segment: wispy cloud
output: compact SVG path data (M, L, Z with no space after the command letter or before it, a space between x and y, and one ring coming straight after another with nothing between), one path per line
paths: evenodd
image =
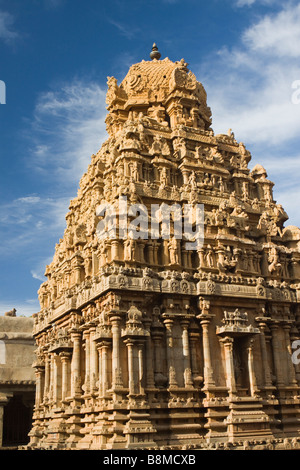
M223 48L216 59L215 65L204 69L204 80L209 96L209 103L212 108L215 125L218 132L226 131L225 125L236 130L237 137L251 143L263 143L277 145L298 137L300 122L300 106L292 103L292 83L300 77L300 62L294 58L295 53L291 51L290 44L299 44L300 16L300 5L294 6L290 5L275 15L266 15L246 30L243 34L239 45L231 49ZM278 27L284 19L284 27ZM263 40L258 36L264 36Z
M128 24L120 22L110 18L108 18L109 23L116 27L120 33L120 34L124 36L128 39L132 39L133 38L140 32L140 28L136 27L133 27Z
M19 36L17 32L15 31L14 26L14 16L11 14L5 11L0 11L0 39L7 43L11 43L12 42Z
M300 104L294 104L292 100L293 90L292 83L300 77L299 49L296 48L300 41L300 4L289 3L282 6L278 13L269 13L259 17L241 34L240 42L231 48L223 47L212 62L211 57L208 64L202 64L200 74L208 95L208 102L212 110L213 118L213 127L216 133L223 133L232 128L238 141L243 141L252 152L253 164L262 163L266 168L275 182L276 199L280 202L281 197L288 203L287 193L296 197L300 195L297 190L300 173L299 131L300 123ZM300 225L300 216L291 202L286 208L295 225ZM289 189L285 188L288 181Z
M238 7L251 6L255 4L270 5L277 4L280 2L277 0L236 0L236 4Z
M29 145L33 148L30 163L35 170L40 172L57 183L63 181L66 186L70 183L78 182L90 162L91 155L98 151L106 137L105 121L106 111L105 102L106 92L97 83L80 80L75 81L40 95L36 105Z
M1 240L0 251L1 258L22 254L25 248L27 255L31 256L34 252L38 258L40 249L45 246L45 241L57 236L60 232L62 234L65 227L65 215L67 211L69 202L69 198L45 198L35 195L29 195L25 197L15 199L0 206L0 236ZM54 246L49 249L54 250Z
M289 58L287 57L295 58L300 57L300 49L299 45L300 41L300 4L294 6L290 6L275 14L266 16L250 28L244 33L244 40L247 44L250 50L258 52L264 55L272 54L272 57Z

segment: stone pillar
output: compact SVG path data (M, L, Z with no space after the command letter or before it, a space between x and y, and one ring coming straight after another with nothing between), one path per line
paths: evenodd
M279 327L276 323L271 323L270 325L270 329L272 333L272 344L273 348L274 362L276 377L277 384L279 387L284 386L284 383L282 371L282 358L280 353L278 337L278 331Z
M53 377L52 381L53 385L53 396L52 396L54 404L58 406L60 398L59 379L60 381L59 372L59 368L60 364L59 357L57 353L56 353L52 355L53 361L53 367L52 371L53 373L52 377Z
M143 342L141 342L137 344L138 351L138 355L139 373L139 394L141 395L145 395L144 385L143 380L144 382L144 367Z
M49 396L49 401L52 402L56 402L56 374L55 357L55 353L51 353L50 356L50 377Z
M98 387L98 397L102 397L103 393L103 388L102 383L103 379L103 375L102 356L102 343L97 343L98 359L99 367L98 376L99 374Z
M169 386L172 387L177 387L178 385L176 379L176 371L174 365L174 354L173 333L172 329L173 325L173 319L167 317L164 321L166 328L167 351L167 360L168 370Z
M83 334L84 345L85 353L85 377L84 386L83 388L86 396L90 393L90 332L89 330L85 330Z
M160 387L161 387L166 384L167 378L163 375L162 366L162 353L161 348L162 350L161 344L162 342L163 332L159 330L155 330L152 334L153 341L154 347L154 374L155 386Z
M298 385L297 384L296 375L294 367L292 360L292 355L291 344L290 333L291 325L289 324L284 324L283 327L285 337L286 353L287 366L288 376L288 384L292 386Z
M64 402L68 396L69 392L69 367L71 354L67 352L64 351L60 353L61 362L62 366L62 382L61 389L62 387L61 396L62 402Z
M43 400L45 404L47 402L49 398L50 380L50 361L49 356L47 353L45 356L45 372L44 387Z
M234 395L236 392L236 387L234 370L233 355L233 346L234 340L230 337L220 338L220 342L223 344L225 353L225 359L226 379L227 387L230 395Z
M204 253L204 249L202 248L198 250L197 249L199 260L199 265L198 267L200 268L204 266L205 266Z
M135 393L134 369L134 351L133 353L134 342L130 339L126 339L125 343L127 347L128 361L128 381L129 395L134 395Z
M111 243L111 260L118 260L119 258L119 241L117 240L112 240Z
M197 385L199 381L199 371L197 358L197 354L196 345L199 341L201 335L197 332L192 332L190 335L191 356L191 364L192 378L195 385Z
M101 344L101 359L99 356L99 361L101 360L101 376L99 378L99 390L100 396L105 396L109 387L108 365L108 353L110 345L110 343L108 342L103 341ZM101 393L100 390L100 386L101 388Z
M81 353L81 332L71 332L71 339L73 343L73 351L71 365L71 398L77 398L81 396L81 369L80 365Z
M90 392L93 393L96 391L96 384L98 377L98 368L99 370L98 362L97 345L94 339L96 330L94 326L90 331Z
M268 360L268 356L266 343L265 332L267 327L265 322L261 322L259 323L260 335L261 357L264 376L264 386L267 388L272 386L271 375Z
M213 376L213 371L211 357L209 327L211 319L209 316L205 316L199 315L200 319L201 319L200 323L202 328L203 336L203 348L204 370L204 385L207 389L211 386L215 386L215 382Z
M253 397L257 394L259 390L258 389L257 384L254 367L253 352L253 344L254 340L252 338L249 342L248 348L248 364L249 376L250 392L252 397Z
M120 359L120 328L121 316L117 315L110 316L112 336L112 388L114 389L123 387L121 370Z
M153 354L151 342L151 335L149 334L146 338L145 349L146 347L145 355L146 353L146 388L154 388L155 386L154 380L153 361ZM145 319L144 324L146 329L150 334L150 331L151 319Z
M43 401L43 386L44 370L44 366L38 365L36 366L35 366L36 386L35 403L35 407L38 408Z
M3 424L4 408L7 403L8 403L9 399L10 398L5 395L6 394L0 393L0 447L2 446L3 442Z
M148 250L148 263L152 266L154 263L154 250L153 245L151 241L149 241L147 245L148 248L147 252Z
M184 372L184 383L185 387L193 387L192 373L191 368L191 360L190 356L189 339L189 331L188 333L189 320L188 320L183 319L180 323L181 323L182 331L182 342L183 350Z

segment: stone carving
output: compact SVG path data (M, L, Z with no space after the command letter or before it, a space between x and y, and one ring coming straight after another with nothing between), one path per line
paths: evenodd
M239 143L231 129L227 133L215 135L211 127L212 121L205 90L185 62L161 59L155 45L153 59L134 64L120 84L112 77L108 78L106 126L108 137L91 161L80 182L77 195L71 202L66 218L66 230L56 246L52 262L45 269L46 280L39 289L40 311L35 317L34 336L39 347L38 370L40 377L39 398L34 412L30 448L79 449L198 448L237 448L261 446L288 446L299 434L298 418L300 374L297 365L292 362L292 341L300 339L300 229L285 225L287 215L281 205L273 201L273 183L267 179L267 171L259 164L250 170L251 155L243 143ZM156 217L148 212L146 237L132 237L132 229L123 237L120 206L121 196L126 196L128 205L140 203L147 207L176 204L181 214L180 225L184 224L182 208L187 204L204 204L204 241L191 251L188 247L189 236L180 238L172 218L169 236L159 220L153 236L151 223ZM106 202L112 210L110 217L98 216L95 210ZM284 444L282 440L287 434L291 440ZM133 216L129 215L127 222L133 224Z

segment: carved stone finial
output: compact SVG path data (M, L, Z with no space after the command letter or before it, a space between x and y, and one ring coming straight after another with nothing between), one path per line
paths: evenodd
M5 316L14 317L16 317L16 310L14 307L13 309L7 312L5 312Z
M159 53L158 48L156 44L154 42L152 49L151 54L150 52L150 57L152 60L155 59L159 60L161 56L160 51Z

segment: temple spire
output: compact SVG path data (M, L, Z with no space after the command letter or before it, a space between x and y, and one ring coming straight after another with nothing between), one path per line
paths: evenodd
M154 42L152 49L151 54L150 52L150 57L152 60L155 59L159 60L161 56L160 51L159 53L158 48L156 44Z

